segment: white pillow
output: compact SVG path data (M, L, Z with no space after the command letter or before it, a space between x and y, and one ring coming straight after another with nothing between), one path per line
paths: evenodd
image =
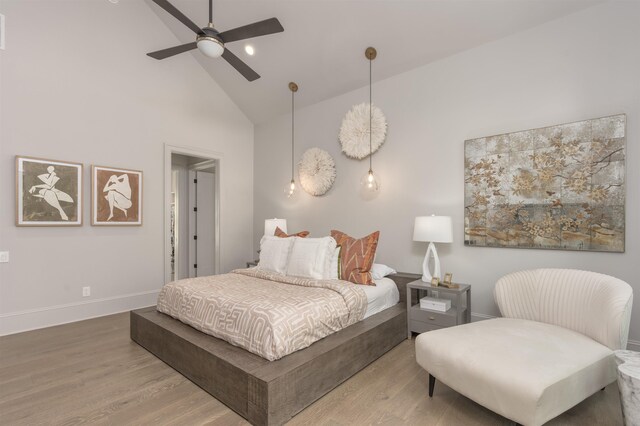
M303 277L315 279L329 279L327 274L331 260L336 248L336 241L332 237L312 238L289 237L293 242L293 247L289 259L287 270L287 275Z
M257 267L260 269L268 270L282 274L286 273L289 258L293 244L293 238L283 238L266 235L262 237L260 244L260 259Z
M374 280L378 280L383 278L391 274L395 274L397 271L383 264L376 264L374 263L371 268L370 272Z
M339 262L340 258L341 246L337 246L333 253L331 261L329 267L329 271L325 275L328 279L332 280L336 280L340 279L339 274L339 269L340 267Z

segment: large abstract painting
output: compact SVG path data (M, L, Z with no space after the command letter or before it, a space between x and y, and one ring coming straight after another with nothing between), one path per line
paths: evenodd
M465 245L479 246L623 252L625 245L625 177L626 115L617 115L607 117L465 141Z

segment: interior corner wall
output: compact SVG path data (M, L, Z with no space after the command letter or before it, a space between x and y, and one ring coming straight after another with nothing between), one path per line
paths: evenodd
M121 1L116 5L108 1L38 0L1 0L0 12L6 16L6 50L0 50L0 178L4 191L4 201L0 203L0 251L10 251L10 262L0 264L0 335L156 304L155 299L164 281L164 174L165 144L214 152L221 155L221 271L243 266L252 256L253 125L189 53L159 62L146 56L148 52L180 43L144 1ZM83 163L84 226L78 227L15 227L14 163L16 154ZM92 164L143 170L143 225L138 227L95 227L90 225L90 168ZM91 297L81 298L83 286L91 286Z
M359 181L368 169L368 160L351 160L341 154L337 134L343 117L352 105L368 101L368 88L363 88L296 111L296 162L307 148L316 146L329 151L336 162L337 178L332 189L323 197L313 197L303 192L293 201L284 198L283 187L290 180L289 150L290 114L256 126L254 160L254 245L260 240L264 218L280 217L287 218L289 231L310 230L312 236L326 236L333 227L358 236L381 230L377 261L407 272L420 272L427 244L411 241L414 217L433 213L453 216L455 243L437 245L444 271L453 271L454 281L472 284L472 310L476 318L499 315L493 297L493 287L498 278L510 272L529 268L552 267L586 269L616 276L626 281L640 294L640 103L640 2L608 2L376 83L373 88L373 101L386 115L389 127L387 141L373 157L373 168L382 180L381 192L375 200L365 201L358 196ZM464 140L599 117L627 113L626 253L608 253L467 247L463 245L464 191ZM630 338L640 345L640 306L633 310ZM386 55L382 50L373 66L384 61ZM367 62L362 60L362 73L368 72Z

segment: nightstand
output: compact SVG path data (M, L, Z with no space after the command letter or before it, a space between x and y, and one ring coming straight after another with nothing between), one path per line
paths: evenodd
M250 261L246 262L246 267L248 268L253 267L258 265L259 260L253 260L255 261Z
M408 331L408 338L411 339L412 332L421 333L433 330L462 324L471 322L471 286L466 284L459 284L459 288L448 288L443 286L433 287L429 284L421 280L417 280L407 284L407 309ZM445 312L425 309L421 309L419 301L421 297L428 296L433 297L433 292L438 292L439 298L446 294L452 296L452 305L450 309ZM463 296L466 296L466 304L462 303ZM417 293L417 297L413 298L414 292ZM417 304L412 303L415 300Z

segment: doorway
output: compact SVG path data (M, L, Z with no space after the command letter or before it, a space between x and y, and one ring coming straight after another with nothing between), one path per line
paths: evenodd
M167 210L168 214L165 259L165 282L188 278L218 274L219 256L219 205L220 159L205 155L172 147L167 154L168 166Z

